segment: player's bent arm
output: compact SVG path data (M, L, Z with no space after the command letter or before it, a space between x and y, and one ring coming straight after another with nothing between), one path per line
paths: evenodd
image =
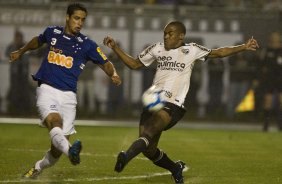
M112 75L116 74L116 71L113 65L109 60L108 62L107 62L104 64L103 65L99 64L98 65L109 77L114 76Z
M99 64L98 66L109 76L114 84L119 85L121 84L121 80L118 74L117 73L115 68L113 64L109 61L103 65Z
M38 36L37 36L33 38L26 44L21 48L18 50L11 53L10 54L10 61L14 61L20 58L22 54L23 55L26 52L30 50L33 50L38 48L43 45L41 44L40 44L38 40Z
M142 62L137 58L138 59L135 59L131 56L124 52L121 48L117 47L114 47L113 50L115 52L125 65L131 69L134 69L135 70L140 68L144 66Z
M21 51L21 52L25 53L26 51L38 49L41 45L42 46L43 45L39 43L38 36L37 36L33 38L27 43L27 44L20 49Z
M106 36L103 41L104 45L105 45L112 49L122 61L125 65L131 69L136 69L140 68L144 66L140 60L139 59L135 59L131 56L125 52L117 45L115 40L109 36Z

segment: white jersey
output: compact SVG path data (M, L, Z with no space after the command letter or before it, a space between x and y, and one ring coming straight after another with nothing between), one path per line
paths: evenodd
M157 70L153 81L153 85L155 85L159 88L165 91L166 101L177 105L181 107L185 107L183 106L190 84L190 79L192 71L195 61L200 60L205 61L206 57L212 50L204 47L195 43L190 43L185 45L178 48L169 50L169 51L165 50L163 43L157 43L148 47L142 52L138 56L139 60L146 66L151 65L155 60L157 63Z

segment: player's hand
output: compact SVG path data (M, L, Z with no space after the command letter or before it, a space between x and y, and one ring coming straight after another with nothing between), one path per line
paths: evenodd
M114 39L108 36L104 38L103 43L106 47L107 46L112 49L115 47L116 47L116 43Z
M245 45L246 45L246 50L250 50L255 51L259 48L259 46L256 40L252 37L252 38L247 41Z
M117 75L113 75L111 78L112 82L117 86L119 86L121 84L121 80L119 76Z
M20 50L16 50L18 51L11 52L10 55L10 61L8 62L12 62L17 60L21 57L22 53L21 54Z

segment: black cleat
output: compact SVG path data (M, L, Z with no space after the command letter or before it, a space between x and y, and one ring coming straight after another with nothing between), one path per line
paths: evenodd
M126 158L127 157L126 152L123 151L118 154L116 164L114 170L117 172L121 172L123 170L127 163Z
M172 175L174 179L176 184L184 184L184 178L182 174L183 171L185 167L185 163L181 161L177 161L176 163L178 168L177 169L173 174L172 172Z

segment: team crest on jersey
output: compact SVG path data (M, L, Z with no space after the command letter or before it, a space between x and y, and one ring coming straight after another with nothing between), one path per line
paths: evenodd
M183 49L181 50L184 54L188 54L189 53L189 49Z
M83 42L82 38L81 37L77 37L77 39L79 42Z

